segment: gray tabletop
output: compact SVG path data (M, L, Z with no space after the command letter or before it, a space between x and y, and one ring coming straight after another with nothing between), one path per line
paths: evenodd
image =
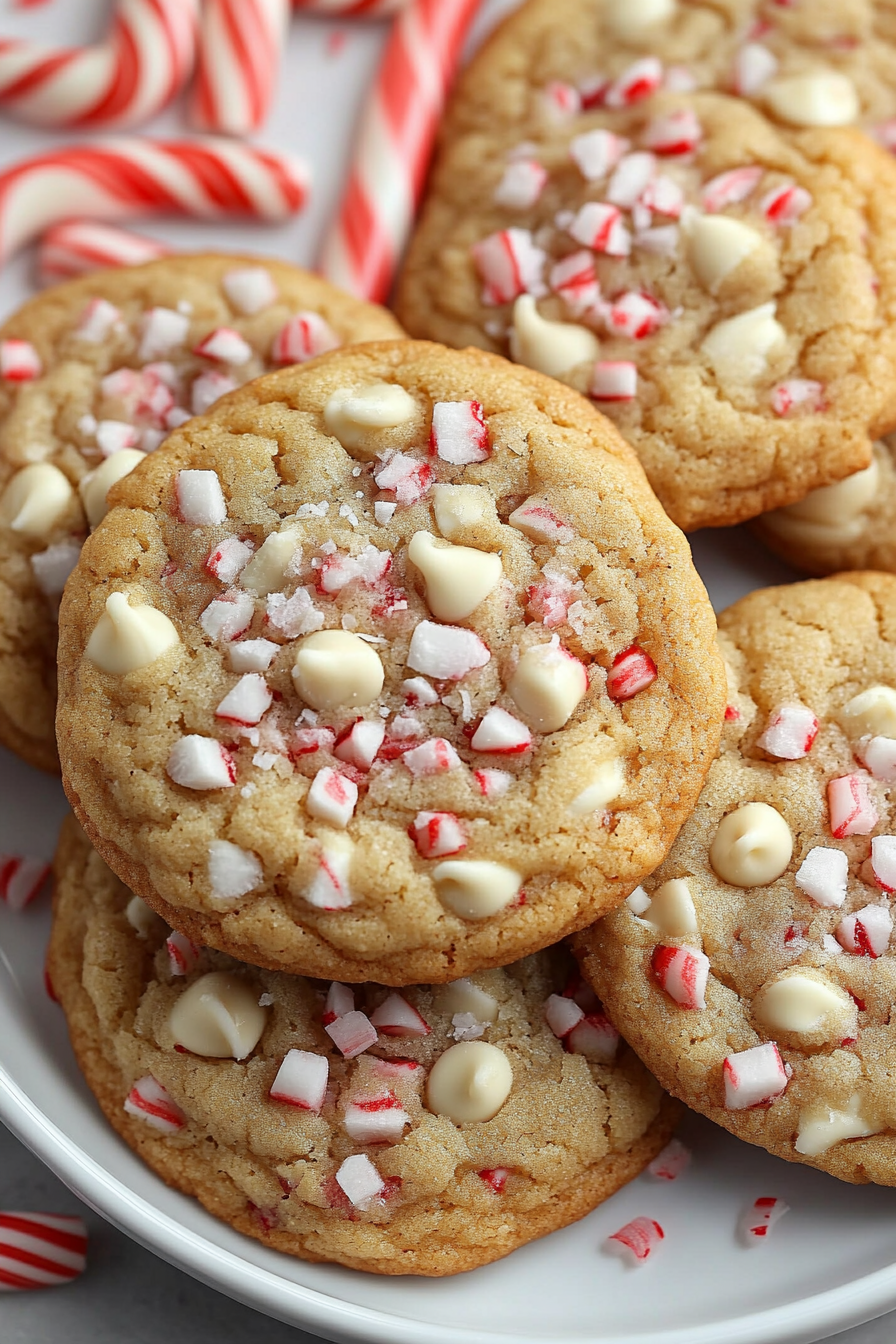
M0 1209L82 1214L90 1229L89 1269L79 1281L60 1289L0 1296L0 1339L3 1344L158 1344L255 1344L310 1344L313 1336L262 1316L208 1288L149 1253L91 1212L0 1125ZM834 1344L892 1344L896 1336L896 1313L837 1336Z

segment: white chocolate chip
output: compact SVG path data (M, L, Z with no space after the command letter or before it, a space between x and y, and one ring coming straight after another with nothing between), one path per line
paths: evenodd
M770 1030L797 1034L825 1032L826 1039L836 1043L855 1034L857 1019L857 1007L845 990L816 973L799 973L786 975L763 987L753 1000L753 1012L758 1021Z
M434 1113L445 1116L456 1124L483 1122L492 1119L502 1108L510 1094L513 1084L513 1072L505 1053L495 1046L479 1041L467 1041L449 1048L436 1061L429 1074L426 1091L427 1106Z
M408 557L424 578L427 604L437 620L452 622L469 616L497 586L501 579L503 570L500 556L469 547L456 545L438 540L425 531L414 533L408 547Z
M413 398L399 385L378 382L356 390L345 388L332 393L324 409L324 421L328 430L348 451L369 449L369 457L375 456L377 448L372 442L371 431L395 428L413 420L417 413L417 406Z
M850 521L862 513L875 497L878 491L880 469L876 456L869 467L832 484L813 491L802 500L781 510L777 514L821 524L837 525Z
M842 73L827 69L773 79L762 87L762 99L775 116L795 126L841 126L856 122L860 113L860 102L853 82Z
M433 487L432 494L436 524L444 537L450 540L468 528L473 527L487 519L492 520L497 517L494 502L484 487L469 485L454 485L438 484Z
M837 1110L822 1103L802 1111L799 1116L797 1138L794 1145L796 1152L806 1156L819 1156L843 1140L864 1137L880 1132L880 1128L864 1118L860 1112L861 1100L856 1094L849 1099L847 1111Z
M851 699L840 712L840 719L850 738L855 739L868 735L896 739L896 690L888 686L878 685L870 688Z
M469 1014L481 1023L494 1023L498 1018L499 1005L497 1000L469 979L464 978L439 987L435 995L435 1006L441 1012L452 1015Z
M737 219L720 214L703 214L692 208L686 208L681 217L681 227L686 240L689 261L699 283L709 294L715 294L727 276L735 270L745 258L765 244L764 238L757 230Z
M135 895L131 899L125 909L125 915L128 922L141 939L146 939L156 926L161 924L160 917L140 897Z
M307 636L300 645L292 673L292 677L296 690L303 700L314 709L327 712L342 708L367 706L379 696L384 682L384 668L375 650L359 636L350 631L324 630Z
M720 379L737 383L752 382L763 376L767 369L769 356L786 340L786 331L775 318L776 306L774 302L769 302L719 323L704 338L701 348Z
M170 1013L168 1023L175 1042L194 1054L214 1058L244 1059L252 1052L264 1030L267 1014L258 1002L258 991L238 976L224 972L212 972L201 977L180 995Z
M556 731L565 725L587 692L587 676L584 666L557 643L532 647L523 654L507 687L509 693L525 718L537 730L548 733Z
M580 365L593 362L599 355L599 343L592 332L578 324L555 322L542 318L532 295L522 295L516 299L513 312L513 324L510 334L510 353L514 361L553 377L561 377Z
M697 916L689 885L685 879L671 879L662 884L653 894L648 905L639 912L639 917L650 923L664 936L679 938L688 937L698 933Z
M287 529L268 536L240 574L239 582L242 587L264 597L280 589L284 583L287 569L300 543L300 534L294 530Z
M139 450L126 448L107 458L100 466L86 474L81 480L78 487L84 509L91 528L96 528L106 515L108 508L107 495L112 486L132 472L137 465L145 459L145 454Z
M766 885L776 880L786 869L792 856L793 838L788 824L776 809L762 802L753 802L740 807L721 820L709 851L710 863L719 877L732 885L744 888Z
M677 11L677 0L608 0L605 10L606 21L614 36L626 42L639 42L643 38L645 29L666 21Z
M622 761L614 756L599 763L591 773L591 782L572 799L565 811L576 816L586 815L607 807L620 796L625 784L625 773Z
M177 630L168 617L148 604L131 606L127 593L113 593L107 599L104 612L95 626L85 649L85 656L103 671L118 675L123 675L150 665L181 642Z
M459 917L469 920L485 919L501 911L516 898L522 886L522 876L507 865L485 860L446 860L433 868L432 877L440 901Z
M25 536L41 539L48 537L67 510L74 496L74 491L66 476L56 467L48 463L35 463L20 470L13 476L0 499L0 523Z

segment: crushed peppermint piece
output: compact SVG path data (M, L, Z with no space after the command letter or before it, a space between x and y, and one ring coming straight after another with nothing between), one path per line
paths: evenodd
M655 1220L641 1216L632 1220L607 1238L607 1249L620 1253L633 1264L638 1265L645 1263L658 1247L665 1235L662 1226Z

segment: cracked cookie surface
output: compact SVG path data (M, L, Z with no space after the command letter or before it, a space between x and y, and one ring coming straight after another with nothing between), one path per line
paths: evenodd
M473 1268L580 1218L639 1173L667 1141L678 1110L600 1016L564 949L551 949L501 970L480 973L465 986L419 987L399 997L378 986L333 986L246 967L221 954L169 940L166 926L107 869L70 818L57 853L55 912L48 973L66 1014L78 1061L107 1118L132 1148L170 1184L198 1198L210 1212L270 1247L312 1261L330 1261L381 1274L446 1275ZM452 1092L433 1094L431 1081L464 1043L478 1046L509 1075L487 1109L505 1097L491 1119L455 1121L444 1111ZM253 1029L229 1046L194 1036L209 1027L195 1003L198 984L224 1013L243 995ZM551 994L591 1029L590 1056L564 1047L544 1019ZM379 1023L361 1051L346 1057L323 1024L351 1050L338 1025L363 1014ZM194 1053L197 1045L214 1046L219 1057Z
M684 538L662 513L632 453L609 423L564 386L478 351L452 352L426 343L394 342L349 349L254 383L184 427L114 490L112 510L87 544L61 606L59 731L65 788L92 841L123 880L191 938L275 969L392 984L444 980L545 947L612 907L661 859L693 804L718 742L725 693L711 610Z

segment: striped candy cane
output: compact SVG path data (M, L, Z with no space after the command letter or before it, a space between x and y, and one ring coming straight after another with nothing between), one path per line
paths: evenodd
M79 1217L38 1213L0 1212L0 1291L14 1291L54 1286L69 1282L82 1273L86 1265L87 1231L83 1222Z
M394 14L407 4L410 0L292 0L293 6L296 10L333 16L358 17L369 17L376 18Z
M169 254L172 249L157 240L114 226L86 220L64 221L49 229L40 240L37 263L37 274L40 285L54 284L83 275L100 268L137 265Z
M321 257L320 271L325 277L360 297L381 301L386 297L420 199L436 131L463 40L480 0L416 0L396 19L378 75L361 118L361 131L338 215Z
M243 136L259 128L267 117L274 92L285 38L289 11L289 0L205 0L199 42L199 61L192 108L192 120L202 129Z
M20 911L36 897L50 872L50 865L42 860L15 855L1 854L0 859L0 897L13 911Z
M22 120L41 126L73 128L132 125L150 118L171 101L189 77L194 63L198 0L118 0L109 38L100 45L73 49L56 48L28 40L0 40L0 105Z
M67 147L22 161L0 173L0 263L54 224L76 217L121 221L149 214L173 213L211 220L244 214L270 222L280 222L301 210L307 195L308 175L305 166L291 157L223 139L190 140L169 142L131 137Z

